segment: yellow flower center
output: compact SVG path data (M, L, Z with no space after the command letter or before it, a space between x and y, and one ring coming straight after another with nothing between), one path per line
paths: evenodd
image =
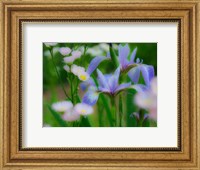
M86 75L80 75L80 79L84 81L87 79Z
M81 110L82 113L86 113L86 110L84 109Z

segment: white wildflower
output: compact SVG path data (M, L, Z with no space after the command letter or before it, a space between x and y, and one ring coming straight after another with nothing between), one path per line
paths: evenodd
M76 66L78 65L73 64L71 67L71 71L74 75L78 76L78 77L81 81L85 81L89 79L89 77L90 77L88 73L86 72L84 67Z
M75 105L74 110L77 114L82 115L87 115L92 114L94 110L93 110L92 106L88 105L84 103L79 103Z
M63 112L70 111L73 107L73 105L71 101L59 101L61 102L57 102L53 104L52 105L52 109L58 112Z
M65 56L69 54L70 54L71 50L70 48L66 47L61 47L59 50L60 53L64 56Z
M65 71L70 72L70 67L67 65L66 65L63 67Z
M73 121L78 120L80 117L80 115L75 112L73 111L75 110L70 110L72 111L65 112L62 116L63 119L70 122Z

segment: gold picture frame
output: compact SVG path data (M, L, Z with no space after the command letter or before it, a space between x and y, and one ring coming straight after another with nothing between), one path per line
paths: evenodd
M157 169L200 169L200 146L199 131L200 125L199 112L199 77L200 51L198 47L200 44L199 34L200 28L199 20L200 0L194 1L185 0L179 1L170 1L152 0L148 1L124 0L104 0L100 1L94 0L87 1L79 0L72 1L68 0L58 1L46 0L3 0L1 3L1 32L0 83L0 93L1 99L0 106L0 150L1 148L0 165L0 169ZM22 38L23 34L22 29L24 22L97 22L112 21L116 22L120 21L127 22L134 21L139 22L143 21L150 22L177 22L179 26L178 49L178 98L178 147L174 148L73 148L31 148L27 149L22 147L22 69L23 65L22 56L22 47L23 43Z

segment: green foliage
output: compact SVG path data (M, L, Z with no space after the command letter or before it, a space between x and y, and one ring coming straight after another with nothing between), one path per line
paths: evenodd
M55 119L58 123L60 127L67 127L67 123L61 118L60 114L59 114L52 109L51 108L49 105L48 107L51 113L54 117Z
M135 116L132 116L132 112L133 113L137 111L137 107L135 105L133 101L134 98L133 97L136 93L137 92L133 89L129 89L128 91L127 89L126 100L126 123L128 127L136 127L137 125L137 120Z

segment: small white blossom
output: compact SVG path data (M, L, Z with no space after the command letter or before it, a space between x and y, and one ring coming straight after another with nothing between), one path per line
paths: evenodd
M89 48L87 51L87 53L93 56L99 56L103 55L103 51L104 52L101 48L98 47L100 46L94 46L93 48Z
M61 102L57 102L53 104L52 105L52 109L58 112L63 112L70 111L73 107L73 105L71 101L59 101Z
M89 79L89 77L90 77L88 73L86 72L84 67L76 66L78 65L73 64L71 67L71 71L74 75L78 76L78 77L81 81L85 81Z
M64 56L65 56L69 54L70 54L71 50L70 48L66 47L61 47L59 50L60 53Z
M77 59L75 57L71 56L67 57L66 57L63 59L65 63L72 63Z
M92 114L94 110L93 110L92 106L88 105L84 103L79 103L75 105L74 110L77 114L82 115L87 115Z
M149 117L155 120L157 119L157 78L153 78L151 81L150 86L151 87L147 90L143 92L142 91L137 93L135 97L135 103L141 108L143 108L149 111L149 113L148 117Z
M102 43L99 45L101 49L107 52L109 51L109 45L106 43Z
M82 81L87 81L89 78L90 77L88 73L86 72L82 72L78 74L78 78Z
M66 65L63 67L65 71L70 72L70 67L67 65Z
M153 107L155 104L156 106L156 96L155 96L151 93L147 91L148 92L142 93L144 92L138 93L135 97L135 101L138 106L142 108L146 108L145 109Z
M81 57L81 53L82 55L81 51L73 51L72 54L72 56L76 58L76 59Z
M70 122L73 121L78 120L80 117L80 115L75 112L73 111L75 110L72 110L68 112L65 112L62 116L63 119Z
M85 70L85 68L83 67L78 66L74 64L71 66L71 70L74 75L78 75L80 71L81 72L84 72Z

